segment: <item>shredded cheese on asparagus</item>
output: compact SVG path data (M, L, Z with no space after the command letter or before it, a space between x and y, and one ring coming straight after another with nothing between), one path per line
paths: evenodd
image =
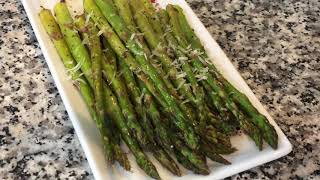
M176 89L177 90L178 90L185 84L186 80L184 78L180 83Z
M76 63L78 64L72 68L67 70L68 73L72 74L78 71L82 66L82 62L78 62L80 63Z
M87 26L89 22L92 15L92 12L91 12L86 16L85 25L86 26Z
M130 41L132 41L134 39L135 35L135 33L131 33L133 34L130 36Z

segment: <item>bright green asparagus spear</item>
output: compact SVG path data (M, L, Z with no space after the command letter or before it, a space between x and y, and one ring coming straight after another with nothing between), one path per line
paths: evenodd
M156 179L160 178L155 167L154 166L143 152L139 146L137 141L133 138L132 138L129 130L127 126L124 118L119 107L116 99L111 91L108 86L104 86L107 107L106 111L110 113L113 118L118 128L121 133L122 137L132 152L135 157L138 164L147 174ZM57 17L58 22L66 39L66 41L73 55L77 53L84 55L88 54L85 48L78 48L83 46L79 36L73 27L73 21L68 11L67 7L65 3L61 2L56 5L54 9ZM85 59L89 56L85 56L84 59L89 61L88 66L84 67L85 63L82 64L82 68L86 68L91 69L90 59ZM79 62L84 58L80 56L76 56L75 60ZM90 80L90 75L86 78ZM73 42L78 42L78 44Z
M81 68L81 69L91 86L91 87L95 86L92 79L91 62L90 56L82 42L77 31L76 31L74 26L73 21L66 5L64 2L60 2L62 3L57 3L54 8L56 18L59 25L66 41L72 54L74 58L78 63Z
M140 125L138 121L132 105L128 96L126 88L119 76L116 73L114 66L111 62L115 62L116 61L112 55L112 51L110 50L105 53L109 59L103 58L103 63L101 63L103 67L103 73L116 95L120 106L124 115L127 120L127 126L133 130L132 133L138 141L143 148L148 148L149 144L151 143L143 130ZM86 24L84 16L79 16L76 20L76 24L79 29L86 29L86 31L81 32L83 36L89 38L94 35L89 34L87 29L92 29L93 34L98 35L98 30L90 21ZM96 38L96 42L100 42L100 38Z
M65 41L59 27L51 13L50 10L44 9L39 13L40 19L46 30L53 42L65 66L69 71L73 80L77 82L80 91L88 107L90 113L93 118L96 122L100 133L102 137L102 140L105 152L109 162L112 162L114 158L113 159L113 155L125 169L130 170L130 165L126 155L125 155L117 144L113 144L113 143L110 139L110 134L109 136L110 129L108 129L104 121L99 117L94 109L94 98L91 87L87 82L85 78L81 77L80 71L76 69L76 63L73 58Z
M278 136L274 128L269 122L266 117L259 113L256 108L255 108L247 97L233 86L225 79L223 77L216 69L214 66L209 64L209 65L211 69L219 80L224 85L225 89L234 101L238 104L239 104L240 108L248 114L251 118L250 120L257 126L259 127L263 134L264 138L268 143L269 145L275 149L277 148L278 142ZM181 25L183 30L185 30L185 34L191 42L191 44L194 49L200 49L203 53L204 51L204 58L208 57L207 56L203 47L198 37L197 37L185 18L183 11L179 6L175 6L179 13L179 21Z
M108 9L105 11L105 16L108 17L110 23L117 32L116 34L110 26L99 9L96 5L93 0L84 0L84 6L86 13L92 13L92 17L98 27L104 31L103 35L106 37L109 43L117 54L119 56L124 58L127 64L137 75L141 80L145 81L139 75L139 69L146 73L152 82L149 81L148 84L155 87L159 92L162 96L162 98L166 101L168 108L176 117L173 123L183 132L184 138L187 144L193 149L197 149L198 145L198 138L193 129L191 125L189 125L186 115L183 114L178 106L176 101L172 95L167 92L167 89L162 80L157 73L153 66L147 61L146 56L141 47L135 42L135 37L131 38L132 34L127 29L119 16L117 16L115 12L109 11L108 3L102 3L101 9ZM137 63L132 57L120 40L117 34L119 35L126 44L128 48L136 57ZM107 6L105 8L103 4Z

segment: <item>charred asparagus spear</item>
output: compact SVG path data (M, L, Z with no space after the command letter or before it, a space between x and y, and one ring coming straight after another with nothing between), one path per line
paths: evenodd
M106 124L103 118L99 117L99 116L93 107L94 107L94 94L89 84L85 78L81 76L81 72L77 68L77 64L74 60L67 44L64 39L59 27L51 13L50 10L44 9L39 13L40 19L56 48L60 57L71 76L73 81L76 83L88 107L90 113L92 117L96 122L98 128L101 135L104 148L108 161L111 162L115 159L119 161L119 162L125 169L130 170L130 165L126 155L120 148L117 144L113 144L110 134L110 129Z
M127 94L127 91L125 86L120 78L116 73L114 66L111 62L117 62L112 55L111 49L105 52L106 56L103 57L103 61L101 64L103 68L103 73L107 80L109 84L112 88L116 95L120 106L123 112L123 114L127 120L127 126L132 129L132 133L142 147L147 148L152 142L146 135L143 130L138 121L133 107ZM86 26L85 18L82 16L78 16L76 20L76 24L78 28L79 28L85 39L94 36L94 33L97 37L98 31L97 29L89 20ZM95 38L96 42L100 42L99 36L96 40ZM91 28L93 34L89 34Z
M212 64L208 63L209 66L213 75L223 84L225 90L229 95L234 102L239 105L242 110L252 118L248 119L255 124L262 132L264 140L272 147L276 150L278 143L278 136L273 126L269 122L265 116L258 112L258 111L252 104L248 98L225 79L223 77ZM179 22L182 30L184 30L184 34L188 39L193 49L198 50L203 53L203 58L207 58L204 48L201 43L199 39L194 32L188 23L182 9L178 6L173 6L178 12Z
M167 92L167 88L152 65L147 61L146 56L143 50L136 42L134 37L132 37L132 33L126 28L123 22L119 16L117 16L115 12L113 12L108 3L100 2L101 9L108 9L105 11L103 11L105 16L107 17L108 21L105 18L98 7L93 0L85 0L84 5L85 11L90 14L91 12L93 20L97 23L98 27L104 31L103 35L107 38L108 42L117 54L119 56L124 58L127 65L136 73L139 78L142 78L138 74L141 66L143 73L146 73L152 82L148 83L156 88L166 102L169 108L176 118L174 122L173 122L179 129L183 134L184 138L186 142L191 148L196 149L198 148L198 137L195 133L191 125L189 125L186 115L182 113L182 112L177 104L177 102L171 94ZM135 61L122 43L120 37L126 44L128 48L135 56L137 61ZM113 31L113 27L116 30L117 34ZM108 24L110 23L112 27Z
M206 78L203 84L207 91L211 92L210 94L214 102L213 103L218 111L223 114L225 114L227 109L231 112L240 123L241 127L247 132L251 132L249 134L254 141L261 150L262 147L261 134L255 126L250 126L255 130L249 129L244 129L249 126L243 126L247 120L246 118L233 101L229 98L224 90L221 86L219 82L214 78L212 76L208 71L204 71L205 68L202 60L200 60L198 56L191 55L195 57L195 58L192 62L193 67L203 74ZM188 44L186 39L182 32L179 22L178 13L172 4L167 6L167 11L170 17L170 23L173 32L180 45L184 48L187 48Z
M106 99L106 103L109 103L105 106L110 108L105 110L110 113L116 123L118 128L121 132L122 137L134 155L139 166L150 176L156 179L160 178L156 169L145 154L143 152L139 146L137 141L131 137L131 133L126 124L126 122L122 114L117 101L109 87L105 85L104 87L104 91ZM80 62L84 61L87 63L82 63L81 69L85 68L85 69L88 74L84 73L89 82L92 81L90 69L91 69L91 61L89 56L77 32L74 28L73 21L69 13L66 4L63 2L61 2L56 5L54 9L56 14L57 20L71 52L75 58L76 61Z

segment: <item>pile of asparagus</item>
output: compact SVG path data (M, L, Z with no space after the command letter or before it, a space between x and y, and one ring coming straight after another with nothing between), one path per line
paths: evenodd
M125 170L130 170L130 164L126 155L120 147L121 140L123 140L134 156L138 165L150 176L156 179L161 179L155 167L146 155L149 151L164 167L177 176L182 176L176 160L186 168L198 174L209 174L206 157L214 161L225 164L231 164L221 156L235 151L230 142L230 136L235 134L239 128L249 135L261 150L264 139L272 148L277 148L277 133L265 117L256 110L245 95L240 92L225 80L210 61L200 41L188 23L183 11L179 6L169 5L164 9L158 9L148 0L83 0L85 14L72 18L64 1L58 2L54 8L55 18L48 9L42 9L38 16L50 37L74 83L78 88L84 99L101 135L106 159L112 165L116 160Z

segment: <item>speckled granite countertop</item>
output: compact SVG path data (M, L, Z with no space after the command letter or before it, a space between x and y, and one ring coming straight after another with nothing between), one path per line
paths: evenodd
M222 47L250 86L286 134L294 147L293 152L283 158L234 176L230 179L320 179L320 103L320 2L316 0L299 1L295 0L274 1L238 0L189 0L190 4L217 41ZM84 155L44 59L20 1L16 0L0 0L0 179L93 179Z

